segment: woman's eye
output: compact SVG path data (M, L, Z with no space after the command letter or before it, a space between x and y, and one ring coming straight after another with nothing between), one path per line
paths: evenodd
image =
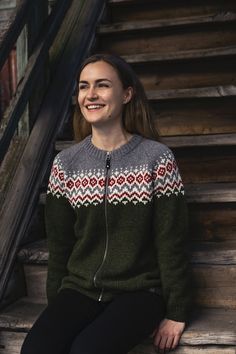
M109 87L109 85L105 83L99 83L98 87Z
M79 91L80 90L86 89L87 86L85 85L80 85L79 87Z

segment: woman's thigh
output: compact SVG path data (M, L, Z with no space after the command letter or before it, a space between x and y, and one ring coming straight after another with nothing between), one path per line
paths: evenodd
M74 290L68 289L64 289L59 293L54 302L47 307L46 308L37 320L28 334L24 342L21 350L21 354L68 354L70 349L71 344L75 336L85 327L103 310L104 306L101 304L85 296Z
M125 354L145 338L150 335L163 318L165 311L165 306L162 298L159 296L150 292L144 291L140 291L136 292L132 292L120 295L107 305L104 311L76 337L71 348L70 354Z

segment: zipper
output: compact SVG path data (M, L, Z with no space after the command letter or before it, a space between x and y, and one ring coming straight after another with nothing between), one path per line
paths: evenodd
M108 202L107 198L108 192L108 187L110 164L111 157L110 156L110 152L107 152L106 161L106 168L105 185L104 204L105 218L106 238L105 248L102 261L95 274L93 279L95 287L98 287L97 280L98 273L100 272L105 262L107 256L108 250L109 237L108 226L107 207L107 202ZM102 301L103 294L104 290L104 288L102 288L99 296L98 301Z

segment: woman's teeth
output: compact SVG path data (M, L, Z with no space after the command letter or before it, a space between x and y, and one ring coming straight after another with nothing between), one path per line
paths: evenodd
M90 105L86 107L88 108L86 109L90 110L99 109L104 107L104 105Z

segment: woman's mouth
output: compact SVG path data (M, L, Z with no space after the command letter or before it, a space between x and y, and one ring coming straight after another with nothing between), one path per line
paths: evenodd
M86 107L89 111L94 110L98 110L104 107L106 105L98 104L92 104L90 105L86 105Z

